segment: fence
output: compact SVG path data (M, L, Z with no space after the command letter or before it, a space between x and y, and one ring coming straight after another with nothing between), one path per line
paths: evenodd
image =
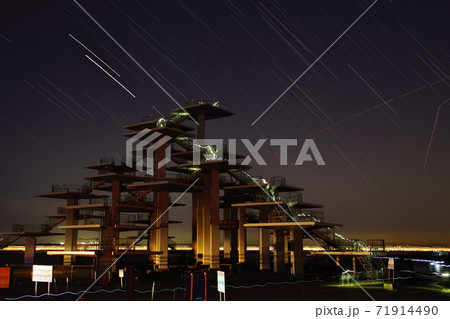
M90 188L89 185L66 184L65 184L58 184L52 186L52 192L69 192L80 193L84 193L88 192L89 188Z

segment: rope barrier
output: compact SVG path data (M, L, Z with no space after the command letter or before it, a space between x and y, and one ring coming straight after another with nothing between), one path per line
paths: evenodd
M269 285L285 285L283 284L292 285L302 283L325 282L322 280L298 280L300 281L290 282L287 281L283 282L269 282L262 284L257 284L249 286L240 286L226 285L226 288L235 289L242 289L261 288L265 287ZM48 296L55 297L59 297L65 295L72 295L76 296L85 292L86 291L80 291L76 292L66 291L68 292L57 293L59 294L49 293L51 294L46 293L37 296L31 295L25 295L14 298L5 298L6 301L15 301L20 300L26 298L32 298L37 299ZM98 289L100 290L86 292L86 294L94 294L102 292L109 293L109 294L117 292L125 293L126 291L123 289L105 290L107 289ZM157 290L153 293L169 292L173 292L179 290L185 291L185 287L177 287L172 289L168 288ZM134 291L138 293L143 294L149 293L153 290L141 290L135 289ZM396 277L395 280L410 279L414 277ZM385 279L376 279L374 280L364 280L367 281L381 281ZM213 288L218 288L215 286L210 286Z

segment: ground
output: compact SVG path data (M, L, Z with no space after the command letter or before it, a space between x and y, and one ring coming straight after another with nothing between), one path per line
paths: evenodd
M323 281L316 278L310 278L304 279L311 282L300 282L296 279L286 275L252 271L228 276L226 280L227 288L226 299L232 301L357 301L371 301L370 297L359 287L355 284L351 285L341 285L337 278L331 278ZM365 289L376 301L410 301L419 300L442 301L450 301L450 285L448 281L430 280L430 278L410 278L395 281L394 291L384 290L382 282L360 282ZM154 281L155 285L154 301L185 300L183 273L173 273L171 274L155 274L143 280L135 280L135 288L146 293L134 293L133 300L151 300L151 289ZM113 293L101 292L86 294L84 299L93 301L108 300L126 300L125 290L117 290ZM34 287L32 283L24 283L16 286L8 293L8 297L18 297L24 295L34 295ZM70 293L59 296L38 298L38 300L74 300L78 297ZM94 292L103 289L110 291L120 288L120 283L116 281L107 286L94 286L90 291ZM87 288L88 283L74 283L69 286L70 291L77 292ZM215 287L211 287L210 300L219 300L219 296ZM66 290L65 282L59 281L58 286L58 294ZM47 287L46 283L41 283L39 287L39 294L45 294ZM55 288L52 283L52 293L55 293ZM30 297L21 300L36 300ZM174 291L176 287L181 287Z

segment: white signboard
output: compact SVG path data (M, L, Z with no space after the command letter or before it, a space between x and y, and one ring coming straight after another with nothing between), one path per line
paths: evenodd
M53 266L38 265L33 265L32 277L32 281L35 282L52 282L53 278L52 277L53 270Z
M394 267L394 258L389 258L388 265L388 269L392 269L393 271Z
M219 292L225 293L225 273L222 271L218 271L217 274L217 288Z

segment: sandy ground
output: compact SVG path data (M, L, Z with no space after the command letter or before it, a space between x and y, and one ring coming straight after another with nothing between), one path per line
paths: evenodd
M227 288L226 299L234 301L307 301L311 300L318 301L367 301L371 300L368 294L378 301L397 300L409 301L418 300L426 300L435 301L446 300L450 301L450 285L448 281L430 280L430 278L416 278L397 280L393 291L384 290L382 283L364 282L360 284L366 291L355 284L342 286L338 280L332 278L322 282L304 282L296 283L299 279L292 278L288 275L281 275L257 271L228 276L226 280ZM159 291L163 289L172 289L185 286L184 274L156 274L143 280L134 280L135 288L142 291L150 290L155 281L155 289L154 300L161 301L185 300L185 293L181 288L174 291ZM127 300L125 292L117 291L113 293L100 292L93 294L86 294L84 299L89 301L112 300ZM34 286L31 282L15 286L12 290L7 293L7 297L17 297L28 294L34 295ZM76 296L67 294L59 297L26 298L21 300L76 300ZM96 291L100 289L112 290L121 288L118 280L107 286L94 286L90 291ZM143 293L133 293L133 300L142 301L151 301L151 292ZM74 283L69 286L69 290L76 292L87 288L90 283ZM219 300L219 295L216 288L211 288L209 300ZM67 288L63 282L57 286L58 293L64 292ZM39 294L45 293L47 288L46 284L42 283L39 287ZM250 287L254 285L261 285L253 288L233 288L240 286ZM57 292L53 284L52 285L51 293ZM307 278L304 280L313 280L316 278ZM211 284L215 285L214 279Z

